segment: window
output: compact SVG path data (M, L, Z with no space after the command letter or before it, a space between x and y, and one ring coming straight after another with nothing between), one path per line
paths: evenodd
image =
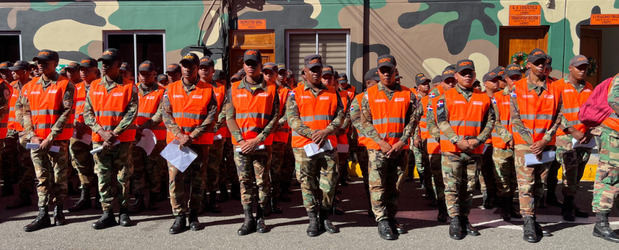
M290 31L286 33L287 45L286 51L287 67L297 74L303 68L304 62L304 57L310 54L318 54L322 56L323 60L323 64L333 66L335 70L341 73L345 73L350 76L350 44L349 31L336 31L330 30L328 31Z
M137 80L137 67L142 61L149 60L154 63L156 71L160 74L164 73L166 65L165 50L165 35L163 31L104 31L104 48L115 48L119 50L121 55L121 60L124 62L128 62L134 74L135 79Z
M0 49L0 61L2 62L7 61L14 62L22 59L21 52L22 52L21 47L21 34L18 32L0 32Z

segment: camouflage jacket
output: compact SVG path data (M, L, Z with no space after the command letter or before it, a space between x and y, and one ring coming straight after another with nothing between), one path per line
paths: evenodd
M509 142L513 139L512 135L508 129L501 123L500 117L500 113L497 102L492 96L492 106L494 110L495 116L495 120L494 129L496 133L505 143ZM511 91L508 86L501 91L502 95L506 96L510 95Z
M439 96L441 95L436 87L430 91L429 96L428 106L423 108L424 111L428 112L427 117L427 128L430 136L436 140L438 142L440 139L440 131L436 123L436 113L434 109L432 109L433 101L434 98Z
M162 101L160 105L162 119L168 131L177 137L182 131L180 127L176 122L173 116L172 106L169 100L166 89ZM192 139L201 136L203 133L208 132L209 128L215 120L217 112L217 104L214 93L212 93L210 102L208 103L207 110L207 117L203 120L201 124L197 126L191 131L189 135ZM197 82L190 85L189 86L185 84L185 79L183 78L180 80L183 81L183 88L185 93L189 95L192 91L196 89Z
M291 91L287 99L286 106L286 113L287 121L292 130L296 133L302 136L307 138L311 138L312 133L315 132L307 126L302 122L297 104L294 95L295 95L294 91ZM338 91L336 91L337 99L338 102L334 118L333 119L326 128L331 134L336 132L336 129L341 128L345 115L344 108L340 98L341 98ZM302 84L303 84L305 90L310 90L314 96L318 96L322 91L328 89L323 85L318 86L319 89L317 91L311 88L309 83L304 80Z
M614 113L610 115L615 117L619 116L619 74L618 74L613 77L611 84L612 87L610 89L608 93L608 97L607 101L609 105L612 109L613 109ZM619 131L613 129L603 125L601 127L603 128L605 132L609 133L611 136L615 137L619 137Z
M112 132L117 135L119 135L125 131L128 127L133 126L134 121L137 116L139 102L138 95L138 91L136 86L134 84L133 88L132 95L125 111L125 113L119 124L116 126ZM83 115L85 124L90 127L93 132L96 132L102 129L101 125L97 123L96 117L92 106L92 102L89 95L87 95L86 100L84 107L84 113ZM123 83L123 79L119 76L116 80L110 81L107 76L102 76L100 84L104 85L108 91Z

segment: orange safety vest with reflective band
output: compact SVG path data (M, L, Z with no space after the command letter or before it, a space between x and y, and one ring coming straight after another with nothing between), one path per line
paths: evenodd
M560 98L561 90L557 85L548 81L546 82L547 89L545 90L538 96L535 90L529 90L527 80L528 79L524 78L514 83L514 88L511 95L516 98L520 113L520 117L525 127L532 135L533 143L542 139L547 130L553 125L552 118L558 114L558 106ZM521 136L519 133L513 133L514 144L519 145L524 144L528 144ZM554 145L556 140L554 136L551 141L546 145Z
M179 80L166 87L167 95L172 111L174 120L179 127L182 133L188 135L208 117L208 105L211 101L212 96L214 92L211 84L200 81L195 85L195 89L188 94L185 91L182 80ZM213 133L204 132L198 137L192 140L192 144L207 145L213 143ZM175 139L176 135L172 134L168 129L166 139L167 143L169 143Z
M426 140L430 138L429 131L427 126L428 116L428 106L430 98L427 94L426 96L422 97L421 100L421 104L424 111L423 114L420 119L418 126L419 126L420 136L422 140Z
M366 146L372 139L363 135L359 130L360 129L356 129L358 136L358 146L361 146L366 147ZM359 108L363 107L362 106L362 98L363 100L364 93L361 93L356 96L355 95L355 99L358 103Z
M456 88L452 88L444 92L445 100L438 100L437 107L438 107L444 104L448 112L448 120L453 131L459 136L463 138L467 136L478 136L482 129L484 119L490 108L491 102L487 94L482 92L473 92L468 102L463 95L458 92ZM441 152L447 152L458 153L462 151L446 137L441 130L440 141ZM473 150L472 154L483 154L484 144L483 142L478 147Z
M116 84L115 87L108 91L104 83L102 83L100 79L92 81L87 95L90 100L97 124L101 125L103 130L110 131L114 130L122 120L126 112L125 109L130 102L133 91L136 91L134 83L127 79L123 79L123 84ZM133 142L135 139L135 128L132 124L118 136L117 140L121 142ZM92 131L92 140L95 142L102 142L104 141L96 131Z
M226 87L224 84L216 83L216 85L214 88L212 85L216 101L217 101L217 116L215 117L219 117L218 116L222 110L224 103L226 92ZM225 119L223 123L215 134L218 134L222 136L222 138L228 138L231 136L226 124Z
M369 106L372 117L372 124L382 139L392 145L398 142L403 134L408 110L411 100L411 91L407 87L401 86L401 90L394 91L391 101L384 92L378 89L378 85L375 85L367 89L366 93ZM368 149L380 150L380 146L375 142L372 139L367 146ZM406 141L404 146L403 149L409 149Z
M348 107L349 100L353 99L349 97L349 92L347 91L341 91L339 92L345 95L340 95L340 99L344 108L343 112L344 111L346 113L349 111L345 109ZM350 124L349 125L349 126L345 128L345 133L343 133L339 135L337 135L338 144L348 145L349 144L348 140L348 136Z
M340 90L340 93L345 93L347 95L349 100L351 100L355 98L356 92L356 88L354 86L350 85L349 84L349 88L344 90Z
M2 93L9 103L9 110L0 121L0 139L5 139L8 131L8 126L10 113L12 110L14 114L14 105L12 106L11 107L10 102L13 90L12 86L7 82L3 80L0 80L0 84L1 84L5 85L7 89L7 93Z
M145 95L142 95L138 90L139 103L137 116L135 120L135 125L138 126L142 125L152 118L157 111L165 90L163 87L158 87L157 90L152 91ZM165 124L162 122L149 129L154 133L157 140L166 140L166 129Z
M492 101L497 105L498 111L497 109L498 114L496 114L497 122L511 133L512 130L510 122L510 96L508 93L507 95L503 94L503 91L498 91L500 92L495 93ZM491 141L494 148L503 149L507 148L506 142L500 137L495 128L493 128L492 133Z
M45 89L43 89L43 84L38 83L40 78L37 77L32 80L23 87L23 95L28 99L31 111L32 124L36 135L41 138L45 138L51 133L51 129L63 111L63 106L64 94L69 83L69 80L65 77L59 75L55 84L51 84ZM55 140L69 140L73 133L73 114L70 114L65 122L63 130L56 136Z
M306 91L304 84L300 83L293 91L292 97L294 97L299 111L300 118L304 125L313 130L319 130L326 129L327 127L335 117L338 104L338 95L334 88L328 88L320 91L316 97L309 88ZM293 129L292 134L292 147L296 148L300 148L312 142L311 138L304 137L298 134ZM337 137L332 134L327 137L334 148L337 148Z
M83 115L86 97L87 92L84 81L81 82L76 84L75 85L75 104L74 102L75 108L75 115L74 119L80 123L84 123L84 120Z
M601 124L605 126L616 131L619 131L619 116L616 112L612 112ZM608 95L611 95L612 91L613 84L615 81L619 81L619 74L618 74L613 77L612 82L609 83Z
M594 87L588 82L586 82L584 88L579 92L571 83L565 82L565 79L561 79L552 83L557 85L557 87L562 88L562 113L567 121L567 126L572 126L576 129L584 133L588 130L588 127L581 123L578 118L579 109L586 101L592 93ZM567 135L562 129L558 129L556 135L557 136Z
M277 91L277 84L266 84L266 92L258 88L253 94L245 88L238 88L242 81L238 81L232 84L231 95L232 103L235 110L235 119L244 140L254 139L261 133L275 114L272 113L273 105ZM273 134L271 134L260 144L271 145L273 140ZM232 141L233 145L238 145L238 143L233 136Z
M274 132L273 141L276 142L283 143L287 143L291 132L291 129L287 123L286 121L282 126L277 128L278 129ZM285 105L288 97L291 92L291 90L285 87L278 87L278 95L280 103L279 110L280 117L284 115L285 111Z
M19 85L18 81L14 81L11 85L11 96L9 100L9 107L10 107L8 116L7 125L8 130L21 131L19 132L23 131L23 128L21 124L16 121L16 109L15 111L16 102L18 101L20 93ZM6 133L0 132L0 137Z

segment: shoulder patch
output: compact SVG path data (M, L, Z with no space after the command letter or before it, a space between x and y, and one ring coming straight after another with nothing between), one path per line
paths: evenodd
M493 104L497 104L496 100L493 96L491 99L491 100Z
M512 91L510 95L511 95L512 98L516 98L517 97L517 93L516 95L515 91Z
M437 104L437 108L442 108L444 105L444 101L442 100L438 100Z

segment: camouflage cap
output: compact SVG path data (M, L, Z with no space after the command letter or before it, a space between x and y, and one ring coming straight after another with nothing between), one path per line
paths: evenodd
M496 68L491 71L494 72L495 72L499 78L499 79L503 79L505 75L505 68L501 66L497 66Z
M577 67L585 64L589 65L589 61L588 61L587 57L586 57L582 55L575 55L570 61L570 66L572 66Z
M322 57L320 55L316 54L312 54L304 57L304 65L309 69L316 67L323 67L322 61Z
M102 54L102 56L96 61L116 61L121 59L118 50L114 48L107 48Z
M377 72L377 68L371 68L365 73L364 77L364 81L371 81L369 80L376 81L380 81L380 79Z
M455 72L456 72L455 69L456 69L455 65L448 65L443 71L441 77L442 77L442 81L444 81L449 78L454 78Z
M262 61L261 54L259 50L251 49L247 50L246 50L243 57L243 62L254 61L257 63L261 63Z
M200 61L198 56L194 53L188 52L190 53L186 53L180 61L179 63L182 65L183 64L199 65Z
M13 66L7 68L10 70L13 71L21 70L25 70L28 69L29 65L30 64L26 61L19 60L14 63Z
M496 72L492 71L487 73L483 76L483 82L491 81L497 79L499 79L499 77Z
M522 75L522 70L520 66L521 65L515 64L510 64L506 66L505 73L508 78L509 77L516 75Z
M527 61L533 63L541 59L547 60L548 58L546 53L542 50L538 48L534 49L528 54Z
M214 61L208 56L202 56L204 57L200 58L199 66L214 67Z
M416 85L427 84L428 84L432 81L430 79L425 76L426 75L422 73L418 73L415 77L415 79Z
M347 75L344 73L343 73L339 75L338 78L338 83L339 83L343 84L348 82Z
M89 58L85 58L80 61L80 67L89 68L94 67L98 67L98 64L96 60L92 58L88 57Z
M436 84L434 83L438 83L442 81L442 76L440 75L435 76L432 80L431 83Z
M274 72L277 72L277 68L278 69L276 64L272 62L266 62L268 63L264 63L262 70L264 72L266 70L270 70Z
M55 51L45 49L43 50L42 50L31 60L35 61L35 62L40 60L45 61L59 61L59 56L57 52Z
M0 70L9 70L9 65L12 64L8 61L6 61L1 63L0 64Z
M179 64L173 63L171 64L170 64L166 67L166 71L165 71L166 73L171 72L179 72L181 71L180 66Z
M282 63L278 63L277 66L278 72L285 71L286 71L286 65Z
M395 59L396 58L390 55L381 55L383 56L379 56L377 60L377 68L385 67L394 68L397 64Z
M71 62L64 68L67 70L78 70L80 66L77 62Z
M322 73L323 77L325 75L335 75L335 72L332 66L330 65L325 65L322 69Z
M138 71L143 72L141 71L146 71L148 72L156 70L154 65L151 61L147 60L146 60L140 64L138 68Z
M463 71L464 70L471 70L475 71L474 61L467 59L462 59L456 63L456 70L454 71L458 72L458 73Z
M168 80L168 79L167 75L163 74L159 74L157 77L157 82L162 82L160 81Z

